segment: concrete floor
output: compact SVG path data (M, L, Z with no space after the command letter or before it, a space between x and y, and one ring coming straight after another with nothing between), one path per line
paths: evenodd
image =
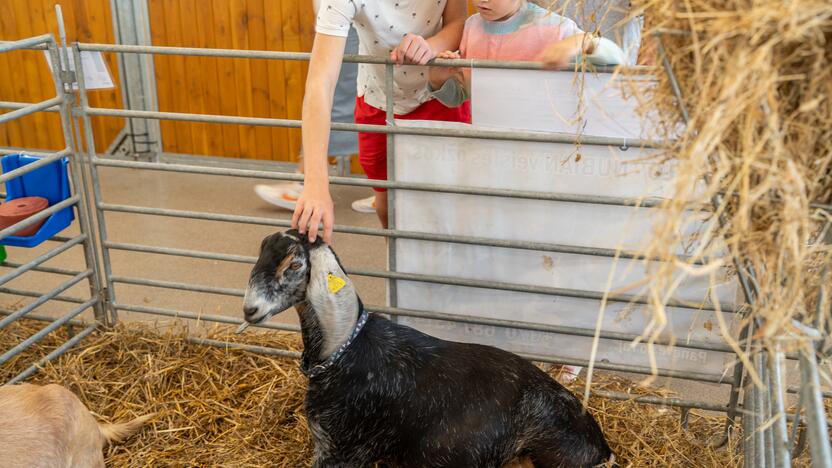
M144 171L129 169L101 168L103 200L110 203L288 219L291 212L269 206L258 198L253 191L254 184L270 182L264 180ZM256 256L261 238L279 229L271 227L109 212L105 218L110 241L252 256ZM111 251L113 272L117 275L231 288L245 289L250 265L121 251ZM241 299L236 297L118 284L115 291L118 303L167 308L197 313L241 317ZM342 234L336 234L333 244L345 264L355 267L384 270L386 262L386 244L383 238ZM333 187L337 223L357 226L378 227L376 215L356 213L349 208L351 201L371 195L369 188ZM658 379L655 385L664 385L680 393L683 398L705 399L712 402L727 402L728 386L675 380ZM66 280L66 276L37 273L30 273L9 283L7 287L43 292ZM380 305L385 303L385 285L382 279L355 277L354 281L365 303ZM84 262L81 247L76 247L45 264L53 267L83 269ZM56 244L50 242L35 249L7 248L10 262L24 263ZM139 313L120 312L119 320L170 323L171 319ZM3 293L0 297L0 309L16 309L32 300ZM37 309L36 313L53 316L70 309L72 305L51 301ZM89 297L88 287L83 283L67 291L66 296ZM272 320L296 323L296 316L290 312ZM77 223L62 235L77 235ZM636 381L644 376L632 376ZM0 274L9 270L3 267Z
M267 205L253 191L254 184L270 182L263 180L143 171L115 168L101 168L102 198L108 203L253 216L289 220L292 212ZM109 241L251 256L256 256L262 237L281 229L274 227L108 212L105 218ZM111 262L114 275L241 289L245 288L251 266L237 263L111 250ZM175 309L189 312L241 317L241 300L236 297L123 284L117 284L115 290L118 303ZM336 233L333 244L344 261L354 267L383 269L386 261L385 239ZM369 196L370 189L353 187L333 187L333 194L339 224L378 227L376 215L356 213L348 207L353 200ZM45 292L67 278L52 274L32 273L10 282L7 287ZM366 304L384 304L384 280L356 276L354 280ZM79 270L84 265L82 248L76 247L44 265ZM52 241L34 249L8 248L9 261L24 263L56 245ZM4 295L0 300L0 307L11 308L29 301ZM153 316L122 311L119 316L122 320L157 320ZM68 308L50 303L38 308L37 313L52 315ZM87 288L80 284L66 293L71 296L89 298ZM285 313L278 319L296 323L295 314ZM78 228L76 223L62 235L77 235Z

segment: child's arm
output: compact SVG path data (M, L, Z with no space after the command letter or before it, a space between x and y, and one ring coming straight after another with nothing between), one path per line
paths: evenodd
M297 203L292 219L292 227L296 227L302 235L308 232L309 241L313 241L318 237L319 223L323 223L323 238L326 243L331 243L334 220L334 208L329 189L327 154L327 147L329 139L332 102L346 43L346 38L317 33L313 43L302 109L302 145L305 154L304 161L305 182L303 192Z
M466 101L469 97L468 88L464 82L464 78L458 67L442 67L434 66L429 68L429 88L433 96L443 104L448 107L457 107ZM446 51L437 55L437 58L448 59L460 59L460 53L451 51Z
M390 54L390 58L399 65L406 64L415 64L424 65L436 56L437 51L455 50L459 45L467 13L467 5L465 0L448 0L443 11L443 28L432 37L427 38L411 33L406 34L401 42Z
M625 59L623 52L617 44L605 38L599 37L594 37L590 34L580 33L566 38L551 45L543 52L542 59L545 68L555 69L566 67L572 58L580 54L591 56L594 62L609 65L617 65L623 63Z

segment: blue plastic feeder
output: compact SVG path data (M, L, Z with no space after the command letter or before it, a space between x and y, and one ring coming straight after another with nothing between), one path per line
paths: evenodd
M70 197L70 186L68 174L68 161L66 157L6 182L7 201L25 197L36 196L46 198L52 206ZM25 237L17 236L10 236L0 240L0 245L4 245L30 248L38 245L70 226L75 217L73 207L70 206L51 215L34 235ZM37 161L42 158L21 154L11 154L3 157L0 162L4 174L26 165Z

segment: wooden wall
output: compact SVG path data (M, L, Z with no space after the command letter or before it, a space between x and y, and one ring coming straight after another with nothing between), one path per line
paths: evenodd
M300 119L307 62L287 61L157 56L155 62L159 108L163 111ZM314 35L314 18L311 0L148 0L153 45L285 51L310 51ZM300 150L300 130L181 122L162 122L164 151L188 154L201 154L253 159L294 161Z
M159 107L161 111L300 119L307 62L170 56L154 57ZM147 0L153 45L285 51L310 51L314 35L314 17L311 0ZM300 151L300 130L182 122L161 122L163 150L167 152L295 162ZM51 32L58 36L53 4L62 4L70 41L114 43L114 33L109 0L0 0L0 40L11 40ZM0 55L0 101L37 102L55 94L42 52L22 51ZM61 148L62 136L57 116L40 114L0 126L0 146L20 146L48 149ZM95 118L93 124L98 151L104 151L124 126L123 118ZM91 106L121 108L123 103L118 89L90 91ZM105 54L110 70L118 86L118 71L115 54Z
M49 33L58 34L54 5L59 3L62 7L69 40L74 41L113 43L114 37L109 0L0 0L0 40L14 40ZM42 51L17 51L0 54L0 101L35 102L54 97L55 88ZM0 125L0 146L14 146L45 149L61 149L64 145L58 116L38 113L21 120ZM92 121L98 151L103 151L123 127L123 120L115 118L96 118ZM122 99L118 89L90 91L89 95L92 106L100 107L121 108ZM105 56L114 81L118 84L118 70L115 55Z

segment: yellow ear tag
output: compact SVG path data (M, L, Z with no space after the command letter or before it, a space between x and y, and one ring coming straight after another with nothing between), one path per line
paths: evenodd
M330 273L329 273L327 278L328 282L328 288L331 293L335 294L343 288L346 284L345 280Z

